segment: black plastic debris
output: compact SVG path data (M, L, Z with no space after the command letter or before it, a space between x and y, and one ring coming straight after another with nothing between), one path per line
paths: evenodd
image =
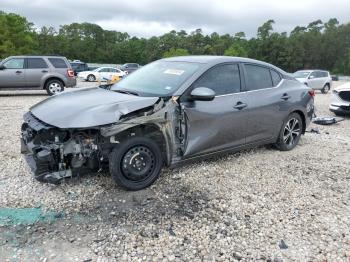
M323 125L330 125L344 121L344 118L335 117L329 116L324 116L322 117L316 117L312 119L312 122L316 124Z
M280 241L278 245L280 249L288 249L288 247L284 240L283 239L281 240Z
M308 131L306 131L306 132L318 134L321 134L320 130L317 128L313 128Z

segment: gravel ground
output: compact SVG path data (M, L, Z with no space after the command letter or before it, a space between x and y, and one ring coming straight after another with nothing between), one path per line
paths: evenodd
M108 174L89 174L70 179L58 186L39 183L32 178L19 151L19 132L23 114L28 108L46 97L35 91L34 95L0 97L1 122L0 137L0 210L6 208L41 208L43 217L51 211L54 215L52 219L42 219L37 223L17 224L13 221L0 225L0 261L169 261L233 261L237 260L284 261L350 261L350 156L350 118L333 126L309 126L319 128L321 134L309 133L302 137L300 144L292 152L279 152L267 146L171 170L165 170L156 184L145 190L134 192L127 192L115 185ZM330 115L328 108L330 95L316 94L317 115Z

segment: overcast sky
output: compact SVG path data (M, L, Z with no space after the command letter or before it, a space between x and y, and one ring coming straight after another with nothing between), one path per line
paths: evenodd
M178 30L184 29L189 32L200 27L206 33L216 32L233 34L240 31L244 31L248 37L256 36L257 27L269 19L274 19L276 23L274 27L277 31L290 31L297 25L306 25L310 22L319 19L325 22L334 17L342 23L350 22L350 0L334 0L330 1L312 0L211 0L114 0L110 1L104 0L6 0L0 0L0 10L16 13L25 16L38 27L44 26L55 26L58 30L59 25L75 22L86 22L95 23L106 29L127 32L133 36L149 37L155 35L160 35L173 29Z

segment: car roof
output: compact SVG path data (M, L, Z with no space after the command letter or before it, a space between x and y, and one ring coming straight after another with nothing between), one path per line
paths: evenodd
M318 71L330 73L328 72L330 71L318 69L310 69L308 70L299 70L295 72L311 72Z
M239 57L223 56L222 56L200 55L198 56L182 56L167 58L161 59L162 61L179 62L190 62L194 63L211 64L216 65L214 64L229 62L252 63L273 68L279 71L284 74L288 74L286 72L279 68L271 64L261 61L248 58Z
M67 58L63 56L53 55L19 55L15 56L11 56L7 58L38 58L42 57L55 58L62 58L66 59Z

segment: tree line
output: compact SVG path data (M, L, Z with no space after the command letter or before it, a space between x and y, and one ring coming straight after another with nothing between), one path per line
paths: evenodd
M315 68L328 70L335 74L350 75L350 23L340 24L337 19L333 18L326 22L320 20L314 21L305 26L296 26L290 33L284 32L280 33L273 30L274 20L269 20L257 28L257 36L248 39L243 31L233 35L213 33L206 35L199 29L189 33L183 30L177 31L171 31L160 36L154 36L149 38L131 37L128 33L102 29L99 25L90 23L74 23L60 26L58 30L52 27L44 26L38 29L24 17L19 15L0 11L0 59L12 55L35 54L52 54L65 56L69 59L77 59L87 62L119 64L130 62L145 64L163 57L168 57L180 55L216 55L239 56L253 58L271 63L289 72L293 72L299 69Z

